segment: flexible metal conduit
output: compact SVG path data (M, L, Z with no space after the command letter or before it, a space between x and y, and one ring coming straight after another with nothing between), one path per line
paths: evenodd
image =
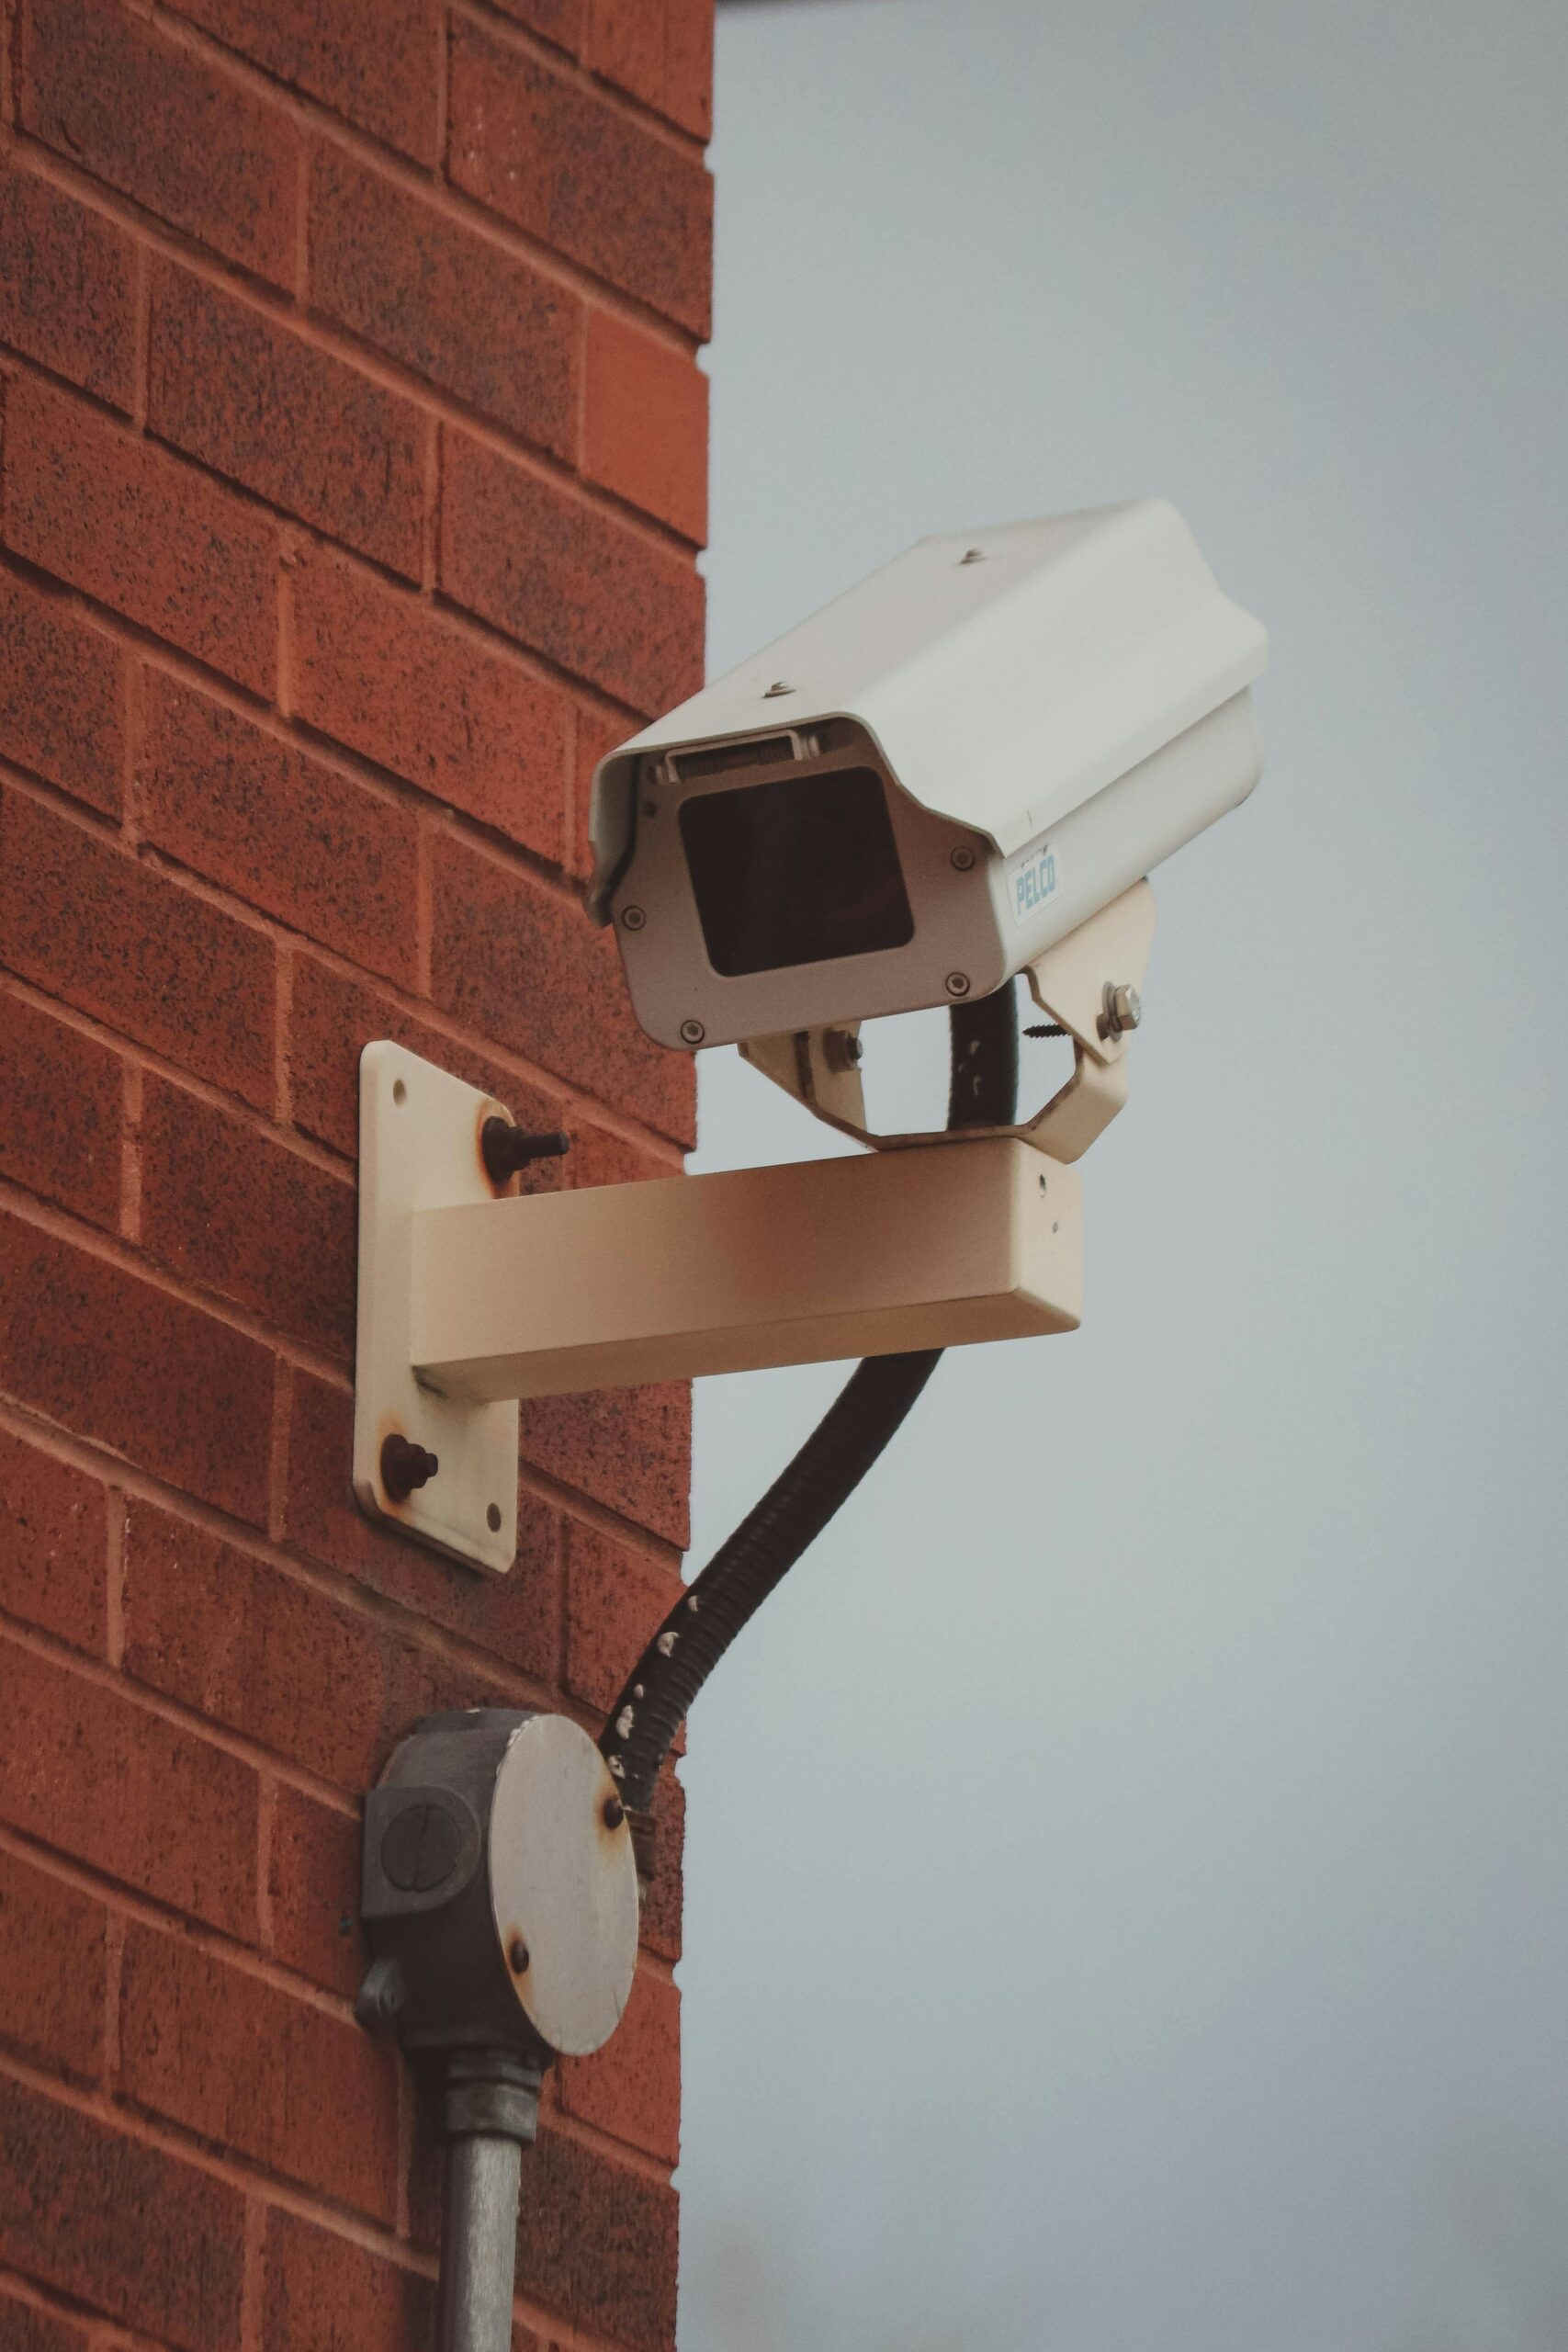
M641 1656L611 1709L599 1743L630 1807L642 1814L650 1809L658 1774L685 1713L716 1665L757 1610L866 1475L898 1429L935 1368L941 1350L873 1358L862 1362L815 1431L676 1604ZM1019 1050L1012 981L991 997L951 1009L948 1127L1010 1125L1016 1114Z

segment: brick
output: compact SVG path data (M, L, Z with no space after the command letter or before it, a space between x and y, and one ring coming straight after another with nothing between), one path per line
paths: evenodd
M554 1477L682 1549L689 1541L690 1389L682 1384L525 1400L521 1409L521 1444L524 1456Z
M662 106L671 118L703 141L710 138L713 126L713 95L715 13L712 0L667 0L665 76Z
M157 262L152 280L148 421L150 430L268 501L395 570L417 577L422 555L423 492L423 424L413 405L269 316L170 264Z
M581 45L585 0L494 0L495 6L504 15L573 55Z
M488 236L438 210L425 198L372 171L341 150L322 145L312 159L310 201L310 300L312 307L458 401L558 458L575 456L582 304L577 296Z
M574 1188L591 1190L599 1186L663 1179L681 1173L681 1160L672 1148L659 1152L613 1131L581 1121L576 1131L570 1164Z
M638 1969L626 2010L609 2043L589 2059L561 2061L559 2075L561 2101L567 2112L673 2166L678 2162L680 2136L680 1996L674 1984L644 1968Z
M193 51L110 0L31 0L19 109L25 127L72 162L239 265L281 286L292 283L297 141L289 119Z
M0 2343L7 2352L89 2352L88 2338L82 2328L32 2302L17 2300L4 2281L0 2283Z
M244 2259L244 2199L237 2188L17 2082L0 2079L0 2260L180 2352L239 2352Z
M318 549L301 560L294 578L294 707L300 718L485 824L558 864L561 859L570 711L563 692L439 615L429 603L406 596L358 567Z
M440 581L444 593L518 640L640 712L660 713L694 692L702 680L704 585L690 559L448 428L444 428L444 490L440 540Z
M682 1592L682 1581L673 1567L651 1559L580 1522L569 1521L567 1533L568 1594L567 1690L587 1705L602 1712L612 1704L639 1655Z
M17 974L217 1085L261 1105L272 1098L276 980L272 941L113 843L14 791L0 795L0 954Z
M607 714L585 703L578 703L569 865L572 876L583 880L592 873L595 861L590 835L593 775L599 762L628 740L630 722Z
M414 973L419 856L416 821L411 811L367 787L364 783L164 673L150 671L138 786L144 831L169 854L291 927L372 969L407 982Z
M589 21L584 58L593 70L702 140L711 133L713 0L589 0Z
M7 157L0 159L0 341L109 403L128 410L131 404L135 343L133 306L134 247L125 232Z
M186 1280L257 1313L287 1333L346 1362L353 1349L356 1262L356 1208L353 1185L215 1106L150 1074L146 1081L141 1128L141 1246L156 1260Z
M106 1976L106 1913L103 1905L6 1852L0 1851L0 1982L6 1986L0 2033L8 2044L77 2078L96 2078L101 2066Z
M334 1149L354 1156L357 1148L358 1062L364 1045L380 1038L390 1038L504 1102L521 1125L533 1129L556 1130L567 1124L560 1098L517 1078L498 1063L412 1015L387 993L304 955L296 962L288 1048L294 1120L300 1128ZM521 1180L527 1190L558 1189L567 1181L562 1161L552 1159L536 1162Z
M239 1518L265 1523L274 1363L263 1346L122 1268L8 1215L0 1215L0 1383L27 1406Z
M396 2059L352 2023L232 1965L184 1939L132 1923L128 1927L123 1958L120 2016L120 2085L123 2097L190 2132L383 2221L390 2221L396 2198Z
M148 1504L134 1502L128 1511L125 1566L125 1671L186 1706L355 1794L376 1779L391 1748L419 1714L444 1706L479 1703L482 1676L425 1655L397 1626L358 1615L276 1567Z
M121 805L119 654L110 639L79 621L60 600L10 573L0 571L0 756L33 772L106 814L118 815Z
M555 1073L684 1141L694 1123L692 1057L657 1046L637 1027L625 989L617 950L609 932L593 926L581 908L524 872L479 855L457 838L441 837L434 848L431 990L435 1002L454 1017Z
M274 680L276 627L276 534L272 520L194 468L31 379L17 379L8 388L6 414L4 536L17 553L259 694L270 693Z
M14 996L0 997L0 1171L29 1191L100 1227L112 1229L118 1222L120 1190L123 1080L119 1057L111 1049Z
M290 1548L463 1638L545 1684L556 1681L562 1637L559 1519L554 1509L525 1490L520 1498L518 1556L508 1574L498 1577L466 1569L369 1522L355 1505L351 1484L353 1397L304 1373L296 1373L290 1424L286 1534Z
M106 1645L107 1520L105 1492L97 1480L8 1431L0 1429L0 1608L12 1617L35 1625L82 1651L101 1656Z
M272 74L420 163L434 164L437 153L436 89L439 33L437 15L428 0L179 0L183 13Z
M408 2347L435 2341L435 2283L428 2277L401 2267L298 2216L274 2209L267 2214L261 2352L408 2352Z
M269 1948L275 1959L327 1990L352 1999L368 1962L358 1925L361 1832L357 1815L339 1813L289 1785L280 1783L275 1793L267 1870L270 1928Z
M107 1914L104 1905L6 1852L0 1851L0 1965L6 1990L0 2036L6 2047L70 2078L91 2082L101 2071L107 1973Z
M6 1733L0 1748L0 1815L15 1828L161 1902L242 1939L254 1936L257 1792L254 1773L238 1759L151 1712L130 1696L6 1641L0 1643L0 1684Z
M666 42L666 0L588 0L583 58L592 71L653 107L662 101Z
M460 18L451 28L449 172L457 187L599 276L705 338L710 322L712 186L700 160L535 54Z
M705 540L707 517L706 455L708 379L689 356L609 312L592 311L587 337L583 469L589 479L660 519L698 545Z
M652 1879L644 1897L640 1926L642 1944L674 1963L682 1957L685 1794L673 1763L666 1763L656 1786L653 1807L655 1825L655 1865Z
M637 2352L671 2352L674 2344L678 2203L673 2190L556 2131L546 2129L523 2167L516 2285L526 2297L570 2317L578 2328L601 2332Z

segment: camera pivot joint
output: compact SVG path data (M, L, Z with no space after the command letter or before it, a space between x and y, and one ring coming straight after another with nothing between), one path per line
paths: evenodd
M942 1143L963 1149L986 1137L1013 1136L1058 1164L1077 1161L1115 1116L1127 1100L1126 1043L1142 1020L1141 992L1154 934L1156 913L1153 889L1145 878L1101 909L1025 967L1032 998L1047 1020L1025 1035L1067 1038L1075 1048L1072 1076L1032 1118L1008 1126L881 1136L867 1125L862 1072L863 1058L858 1022L747 1041L739 1047L744 1058L828 1125L861 1142L884 1149Z

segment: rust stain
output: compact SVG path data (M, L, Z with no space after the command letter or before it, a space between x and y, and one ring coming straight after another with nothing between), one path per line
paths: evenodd
M519 1178L515 1173L498 1185L492 1178L486 1164L482 1144L484 1125L491 1116L499 1116L513 1124L512 1115L506 1106L493 1098L486 1098L476 1106L473 1132L473 1146L475 1163L480 1181L491 1196L497 1199L518 1196Z

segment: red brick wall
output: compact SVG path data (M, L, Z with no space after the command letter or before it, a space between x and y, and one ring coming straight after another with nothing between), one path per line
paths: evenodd
M565 1706L589 1724L674 1589L687 1523L687 1398L659 1389L525 1408L520 1560L510 1579L481 1580L363 1523L349 1497L356 1055L367 1037L394 1035L575 1140L538 1181L588 1184L671 1171L693 1129L691 1070L635 1031L611 944L582 917L586 777L600 751L698 681L709 267L707 0L8 0L0 76L0 2347L35 2352L411 2352L429 2336L437 2169L400 2064L355 2029L356 1794L421 1709L477 1700ZM517 2341L651 2352L674 2339L680 1797L673 1780L634 2006L603 2057L558 2070L525 2173Z

